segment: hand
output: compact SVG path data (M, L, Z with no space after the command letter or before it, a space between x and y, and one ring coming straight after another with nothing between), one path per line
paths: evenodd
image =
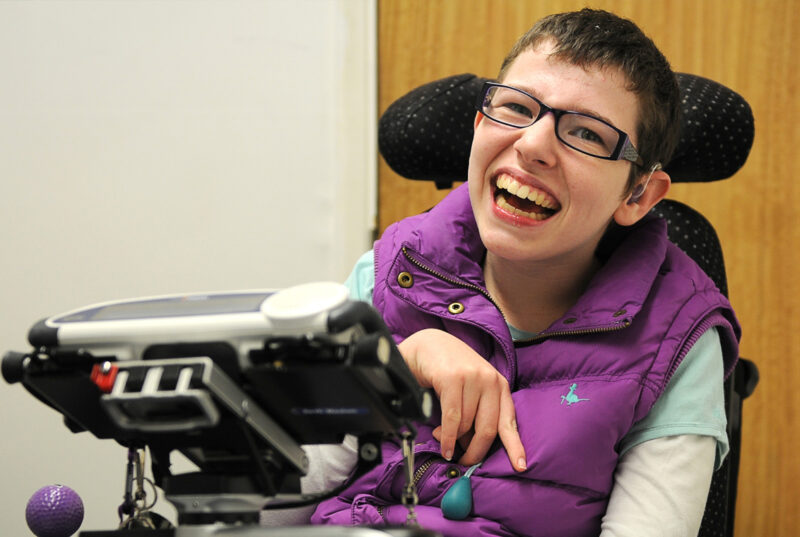
M515 411L508 382L493 366L465 343L444 331L433 329L426 329L412 335L398 345L399 349L411 371L421 386L433 388L439 399L442 412L442 424L434 430L434 437L441 441L442 455L449 461L452 457L457 440L466 450L459 463L465 465L472 465L483 460L498 434L516 471L526 470L525 452L516 427Z

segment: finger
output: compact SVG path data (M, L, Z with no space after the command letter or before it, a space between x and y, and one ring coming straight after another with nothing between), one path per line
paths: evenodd
M519 434L515 413L515 409L510 390L506 389L501 397L500 406L500 414L498 426L498 432L500 439L508 454L509 460L516 471L523 471L527 469L526 453Z
M472 435L471 431L469 431L465 434L457 438L456 445L456 454L459 449L463 452L466 448ZM432 435L437 441L441 442L441 426L438 426L432 431Z
M458 445L462 448L463 451L466 451L474 435L474 430L471 429L459 437L458 441Z
M442 391L440 398L440 403L442 411L442 416L440 436L441 452L442 456L447 460L451 460L453 455L456 441L458 437L458 431L461 421L462 388L460 384L458 387L451 387Z
M467 448L460 462L465 465L472 465L483 460L497 437L498 429L498 422L500 415L500 390L490 389L481 399L480 405L475 416L474 431Z
M480 403L482 398L486 396L485 387L481 385L480 381L472 380L465 382L462 394L461 418L458 429L458 437L460 438L469 431L474 429L474 421L476 418Z

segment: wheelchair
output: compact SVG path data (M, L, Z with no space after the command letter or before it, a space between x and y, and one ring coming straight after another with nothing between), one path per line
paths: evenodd
M405 179L433 181L438 189L445 189L466 178L472 136L476 97L486 79L470 74L459 74L428 83L411 91L391 104L379 119L379 150L391 169ZM664 168L674 182L706 182L723 180L735 174L747 160L754 139L754 118L750 107L742 96L715 81L691 74L677 73L683 112L680 140L672 159ZM752 360L740 358L734 371L724 384L730 451L721 468L714 472L699 537L733 537L740 445L743 400L752 394L758 382L758 369ZM714 282L724 295L728 294L726 274L720 241L711 223L695 209L676 200L664 199L651 210L667 221L669 239L691 257Z

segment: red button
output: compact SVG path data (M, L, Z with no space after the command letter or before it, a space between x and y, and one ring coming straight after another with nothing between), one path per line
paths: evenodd
M105 364L95 364L93 367L90 378L99 388L104 393L109 393L112 391L118 371L118 367L113 364L107 363Z

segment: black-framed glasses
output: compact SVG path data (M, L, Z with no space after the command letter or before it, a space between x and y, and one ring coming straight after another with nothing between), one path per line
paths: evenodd
M642 167L643 161L632 143L628 134L603 120L581 112L556 109L545 104L535 97L520 89L498 83L486 82L483 86L477 105L478 110L491 120L515 128L525 128L535 123L550 111L554 114L555 134L560 141L569 147L587 155L608 160L627 160Z

